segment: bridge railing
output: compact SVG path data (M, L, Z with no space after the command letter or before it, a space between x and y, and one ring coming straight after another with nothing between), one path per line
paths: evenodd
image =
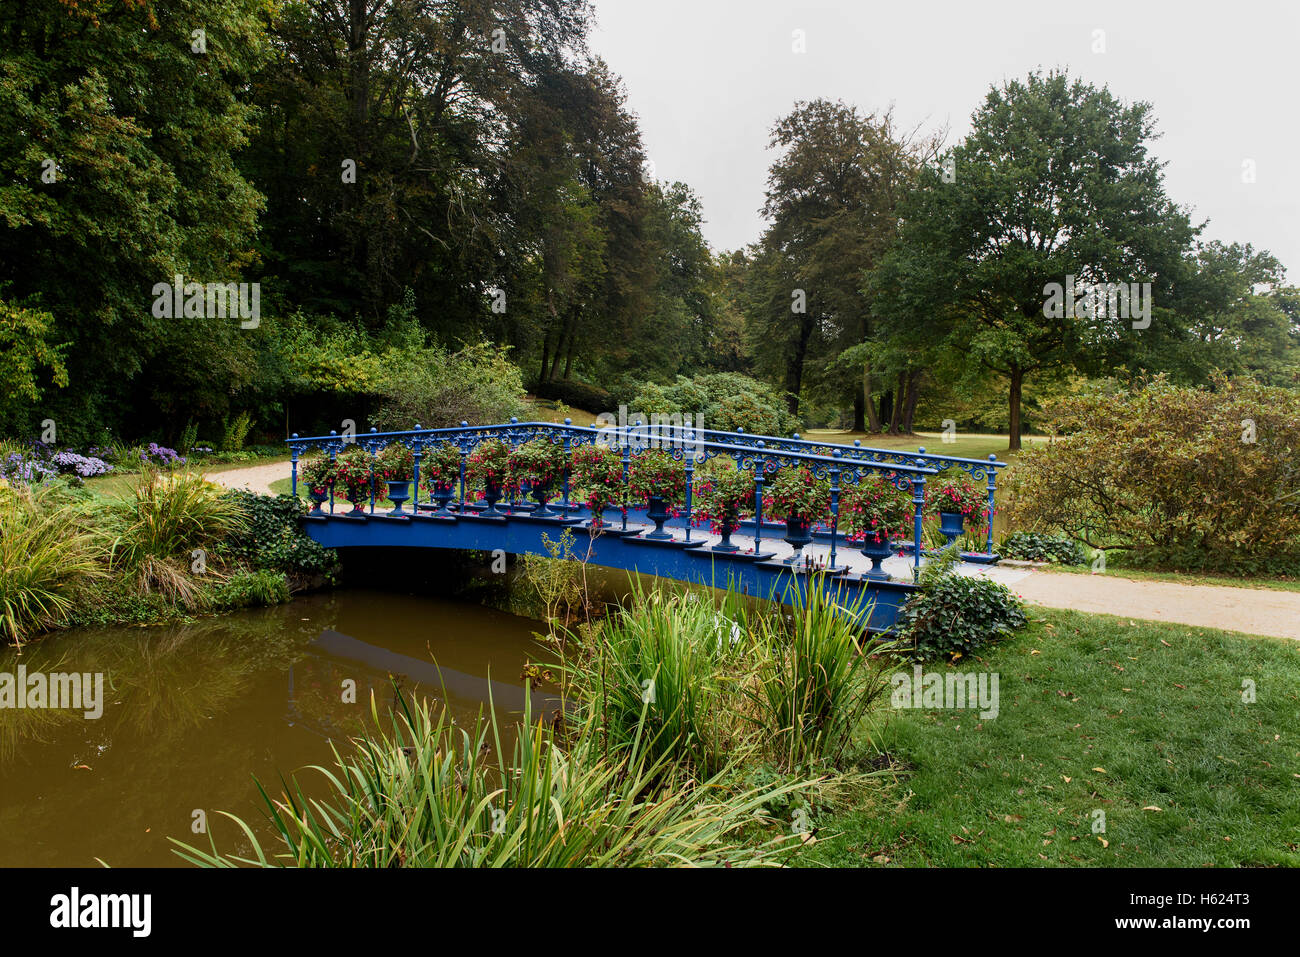
M993 516L995 509L998 470L1009 466L992 453L985 460L929 453L921 446L916 453L864 446L856 439L851 446L816 442L802 438L798 432L787 438L746 433L743 429L734 432L706 429L695 430L709 440L738 445L752 445L760 441L766 448L827 455L831 450L839 450L845 458L865 462L904 464L943 471L958 469L965 472L974 480L986 481L988 520L986 555L993 556ZM626 429L632 434L649 435L661 429L692 431L690 426L654 421L648 425L639 420ZM617 430L618 426L606 426Z
M662 448L682 463L685 474L685 537L690 542L696 466L719 455L731 459L737 468L753 473L755 485L754 522L754 553L761 552L764 525L762 508L766 478L783 467L799 465L830 486L830 507L821 524L829 530L829 562L832 569L843 534L839 528L840 497L845 485L856 485L872 473L913 494L914 569L919 569L923 551L921 544L926 479L944 468L971 466L981 468L989 481L989 554L992 550L991 521L996 470L1006 463L927 455L847 446L839 448L796 438L787 439L739 432L732 433L656 423L650 425L583 427L571 423L521 422L512 419L509 423L430 429L364 433L357 435L293 436L286 441L291 451L293 492L297 494L299 457L316 449L333 459L353 443L369 452L372 464L382 449L397 442L412 450L414 459L414 502L419 510L420 462L427 451L449 443L460 453L458 508L464 513L470 491L465 462L479 443L496 438L513 447L540 437L563 446L564 469L559 497L565 512L571 512L572 450L585 445L602 445L620 451L625 486L634 456L647 449ZM373 515L377 496L371 481L369 511ZM330 487L329 510L334 512L334 492ZM623 507L623 526L626 530L627 508Z

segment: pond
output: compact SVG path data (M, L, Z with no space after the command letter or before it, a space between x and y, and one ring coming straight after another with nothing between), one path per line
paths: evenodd
M463 727L493 700L499 714L522 712L525 692L521 672L530 662L551 661L549 651L533 637L539 623L471 602L351 588L303 597L278 608L239 613L180 626L83 630L51 636L0 656L0 674L103 673L102 716L88 720L83 710L0 707L0 866L183 866L167 837L207 848L208 836L193 831L197 811L203 812L225 851L237 850L235 825L215 812L225 809L256 825L265 820L254 777L274 796L281 791L280 777L310 765L333 765L332 741L346 754L348 737L369 725L371 692L384 716L397 700L393 685L443 703ZM552 696L534 691L535 712L555 706ZM305 771L303 784L315 784L318 775Z

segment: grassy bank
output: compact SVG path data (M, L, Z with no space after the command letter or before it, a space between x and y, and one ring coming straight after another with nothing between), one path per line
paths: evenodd
M998 717L983 722L971 711L890 711L884 741L896 765L896 779L874 805L820 819L820 839L801 859L804 863L840 866L1171 866L1300 865L1300 738L1293 722L1300 700L1300 647L1293 642L1071 612L1050 611L1013 639L955 670L999 672L1001 702ZM1244 680L1254 681L1257 698L1252 704L1241 700ZM1105 832L1092 832L1098 810L1105 813Z

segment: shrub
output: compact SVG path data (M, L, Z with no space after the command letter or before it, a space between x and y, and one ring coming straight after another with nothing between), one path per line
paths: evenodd
M525 407L521 371L508 359L508 348L482 343L451 353L439 347L399 350L386 356L380 379L374 389L379 404L372 421L382 431L398 431L412 428L417 423L426 428L454 427L465 421L477 424L501 423L523 413Z
M175 467L186 464L186 458L173 449L159 445L155 442L151 442L148 446L139 449L137 455L139 463L144 467L153 466Z
M810 525L821 520L830 509L830 486L823 480L818 479L805 467L787 466L780 469L774 479L766 483L764 507L775 515Z
M685 493L685 475L684 464L665 449L647 449L634 456L629 466L628 493L631 501L645 502L652 497L660 497L670 506L683 505Z
M252 423L250 415L246 412L242 412L232 420L227 419L223 423L223 437L221 443L221 450L225 452L236 452L242 450ZM188 453L189 449L182 444L182 449Z
M233 489L223 495L247 516L246 523L229 534L224 545L227 555L250 564L254 569L289 574L302 579L313 579L321 576L332 577L338 567L337 553L318 544L303 531L299 519L306 511L304 503L290 495L263 496L244 489Z
M989 643L1026 624L1023 606L1019 599L1002 584L982 576L966 576L953 573L951 569L957 560L955 546L945 550L941 557L928 563L923 570L919 589L902 609L899 619L898 629L903 638L913 643L918 660L927 660L941 657L952 659L972 654Z
M877 541L902 537L914 517L914 505L910 491L899 487L890 479L876 472L862 477L856 486L848 486L842 492L839 519L840 525L851 540L870 538Z
M1205 567L1226 566L1287 551L1300 535L1300 392L1263 386L1251 381L1216 378L1211 389L1180 388L1158 376L1128 391L1095 390L1062 400L1053 407L1050 425L1057 438L1045 447L1030 450L1017 461L1010 478L1012 521L1022 528L1057 529L1093 547L1133 549L1134 555L1201 552Z
M628 406L636 412L628 417L634 420L639 417L648 424L654 414L699 416L698 423L706 428L733 432L740 428L748 432L772 435L789 435L798 425L797 419L786 411L784 399L779 392L756 380L738 373L713 373L692 379L680 376L673 385L663 386L653 383L642 383Z
M1085 551L1081 545L1065 535L1018 531L1005 536L999 547L999 553L1004 557L1017 560L1040 561L1073 566L1079 566L1087 563Z

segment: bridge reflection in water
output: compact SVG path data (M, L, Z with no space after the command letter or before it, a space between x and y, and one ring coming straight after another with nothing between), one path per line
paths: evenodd
M307 534L323 546L339 548L425 548L466 549L546 556L565 528L573 530L573 557L592 564L717 588L733 588L748 595L780 601L795 600L814 580L834 592L842 605L863 607L864 625L874 631L889 630L911 593L926 550L913 544L923 540L922 521L926 479L946 469L959 469L987 483L989 515L993 510L997 470L1006 466L991 455L988 461L851 446L828 446L802 440L665 425L596 428L514 420L500 425L363 434L354 438L336 435L289 438L296 495L301 456L316 449L333 459L354 443L375 458L388 446L399 443L414 452L413 501L410 509L383 509L383 484L375 482L366 503L353 510L335 512L333 491L304 521ZM667 536L646 537L653 529L644 503L629 503L628 509L606 509L596 522L589 507L570 498L575 490L571 454L583 446L605 446L620 455L625 484L636 457L650 449L663 449L684 471L684 509L668 519L658 516ZM481 443L497 438L512 448L539 439L555 444L563 465L554 490L557 500L541 507L513 495L491 507L476 500L477 492L467 475L466 462ZM845 538L839 524L841 492L874 475L912 494L912 542L898 542L878 571ZM755 504L729 540L735 549L721 548L722 539L692 525L697 466L723 456L754 477ZM781 540L785 526L763 518L764 485L784 468L802 468L829 487L831 505L811 530L811 542L805 546ZM439 502L420 501L422 460L449 447L460 457L459 477ZM963 554L965 561L996 562L990 526L985 553Z

